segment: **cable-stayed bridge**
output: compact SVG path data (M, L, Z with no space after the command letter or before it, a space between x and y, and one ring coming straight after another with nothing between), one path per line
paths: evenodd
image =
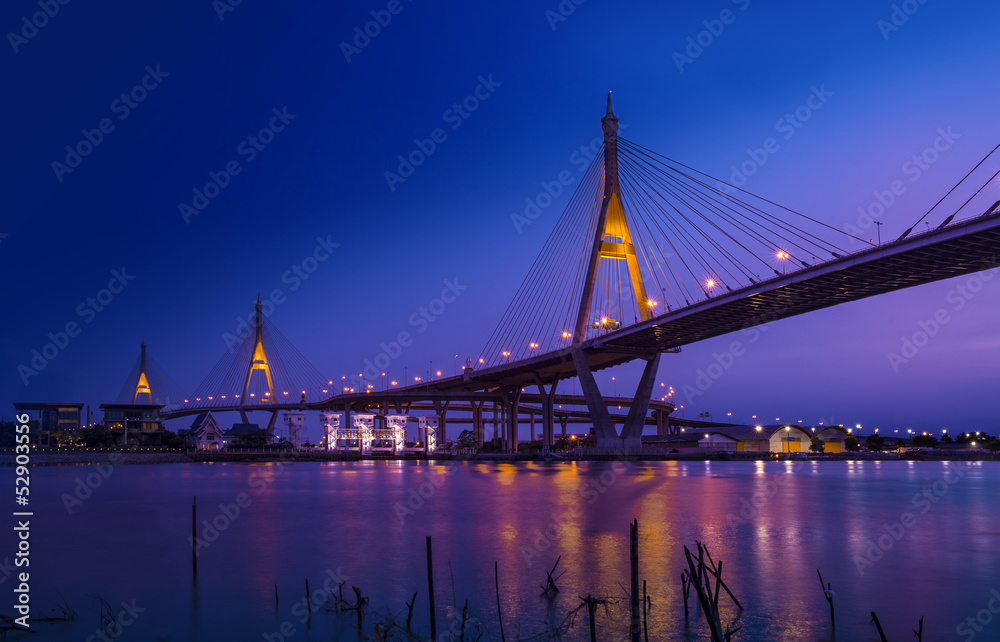
M504 444L515 450L524 414L541 419L543 444L553 443L558 383L568 379L578 380L599 447L638 446L645 425L651 422L665 432L672 407L655 398L654 383L662 354L736 330L914 286L981 271L1000 264L1000 204L996 173L979 183L998 146L899 238L886 244L859 238L814 218L739 189L618 136L618 124L609 95L602 127L605 141L478 359L463 369L463 374L382 391L334 392L333 381L324 378L258 311L252 332L220 361L191 398L165 409L167 418L215 410L251 411L271 411L270 430L280 409L341 410L349 425L351 413L380 407L382 415L423 404L443 418L448 411L469 412L474 431L482 441L485 412L500 412ZM636 359L646 363L637 388L626 404L604 397L592 373ZM930 215L939 216L960 202L936 227L930 227ZM609 405L627 405L627 415L612 416Z

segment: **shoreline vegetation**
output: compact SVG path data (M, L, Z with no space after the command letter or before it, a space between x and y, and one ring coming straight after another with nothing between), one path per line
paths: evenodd
M906 460L927 461L1000 461L1000 454L986 450L968 451L953 451L913 450L901 453L891 452L852 452L832 454L707 451L703 453L674 453L663 451L644 452L653 449L615 451L611 449L582 449L578 451L548 455L533 453L490 453L466 454L444 453L429 456L385 457L362 457L355 453L343 453L312 450L246 449L240 450L204 451L149 447L93 448L61 448L32 448L31 460L32 466L102 464L110 462L117 464L159 464L215 462L250 462L381 461L428 461L529 462L630 461L862 461ZM0 466L16 466L14 449L0 449Z

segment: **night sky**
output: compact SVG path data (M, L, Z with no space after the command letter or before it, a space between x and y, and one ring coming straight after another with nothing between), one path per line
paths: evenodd
M843 229L897 179L906 187L882 216L882 238L896 238L1000 141L995 41L1000 6L982 1L800 3L747 1L610 3L605 0L491 3L387 1L294 4L213 1L94 3L14 0L2 8L5 135L3 211L0 232L4 308L0 381L0 416L11 418L13 401L65 401L97 404L114 401L146 338L151 356L190 393L226 350L225 336L251 314L257 294L279 293L270 320L330 379L356 373L402 330L416 337L388 369L394 380L439 369L448 374L482 349L569 198L569 189L520 230L511 218L565 169L579 182L604 112L606 91L612 90L625 137L728 181L752 151L773 137L779 145L743 187ZM710 410L715 418L848 423L870 427L997 431L1000 279L989 280L958 309L954 293L970 276L775 322L758 335L720 337L663 357L658 381L677 389L686 417ZM736 339L747 348L723 377L696 396L681 393ZM894 365L888 357L942 308L950 319L908 362ZM36 375L18 371L71 321L81 329ZM457 280L459 296L431 321L413 323L414 316ZM818 91L826 98L800 127L782 129L778 122ZM120 276L126 285L99 311L86 302ZM597 375L620 392L638 370L627 366ZM920 170L910 160L938 142L937 160ZM423 146L425 159L409 173L398 160ZM864 237L876 237L876 228L863 218Z

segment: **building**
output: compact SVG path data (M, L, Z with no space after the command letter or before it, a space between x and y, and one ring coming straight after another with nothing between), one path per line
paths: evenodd
M160 412L164 406L153 404L101 404L100 408L104 411L104 425L108 430L117 435L119 443L126 444L149 445L160 445L162 441L163 426Z
M80 429L82 424L81 419L84 403L51 403L15 402L14 405L17 415L25 415L29 417L28 424L35 438L35 443L39 445L48 445L51 433L58 430L65 430L71 433Z
M211 412L205 412L197 415L191 425L187 434L187 440L199 450L220 450L226 448L231 438L224 433Z
M825 453L839 453L844 451L843 443L850 431L838 426L827 426L805 427L794 424L759 426L737 426L698 430L689 430L673 435L652 435L643 437L643 445L679 452L742 452L785 453L810 452L813 435L822 441Z

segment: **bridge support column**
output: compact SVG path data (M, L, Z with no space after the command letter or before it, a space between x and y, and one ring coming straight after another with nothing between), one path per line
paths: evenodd
M342 429L347 430L353 429L352 419L351 414L351 407L349 403L344 403L344 422L342 425ZM345 440L345 449L349 449L349 444Z
M484 428L483 407L486 402L480 402L472 401L470 404L472 413L473 431L474 437L476 442L479 447L483 446L485 440L484 435Z
M269 421L267 427L266 431L269 437L274 437L274 431L278 414L278 410L273 410Z
M535 417L534 413L529 413L530 428L529 435L529 443L535 441Z
M581 384L581 388L593 423L598 448L613 448L620 447L621 443L607 407L587 361L581 350L575 349L571 351L575 368Z
M535 380L539 393L542 398L542 445L550 447L554 445L554 428L553 401L558 383L558 379L551 384L550 391L546 391L540 377L536 376Z
M508 389L500 387L500 391L503 402L504 409L507 415L505 441L505 448L506 452L517 452L518 440L518 410L519 400L523 390L519 387Z
M561 436L564 441L567 436L567 432L568 416L564 416L560 418L561 428Z
M623 446L627 448L641 448L641 437L645 424L646 417L660 361L661 355L658 353L647 361L624 425L621 437Z
M439 418L439 424L437 434L437 443L442 444L447 441L446 432L446 413L451 402L447 401L443 402L439 401L434 401L433 403L435 411Z

